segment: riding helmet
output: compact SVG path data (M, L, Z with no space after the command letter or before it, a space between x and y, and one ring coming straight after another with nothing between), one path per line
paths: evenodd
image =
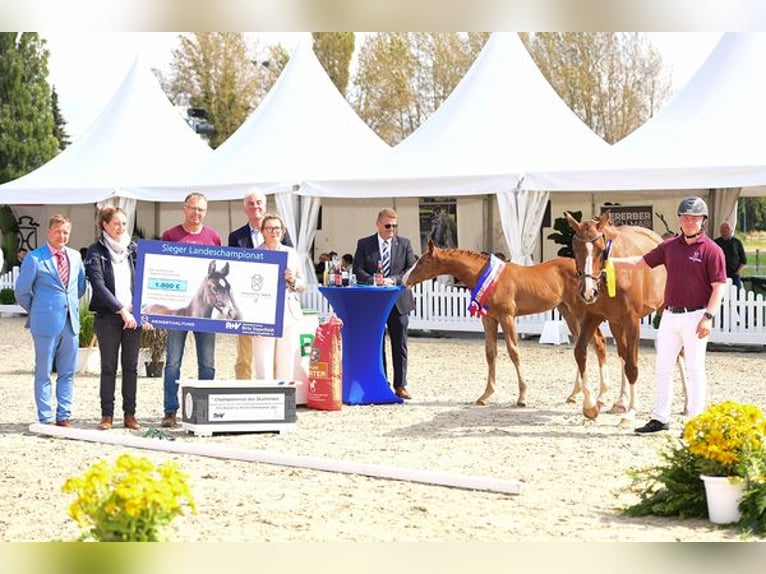
M696 196L686 196L681 202L678 207L677 215L691 215L708 217L708 207L704 200Z

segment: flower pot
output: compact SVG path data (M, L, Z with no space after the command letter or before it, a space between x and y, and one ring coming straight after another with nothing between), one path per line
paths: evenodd
M100 374L101 372L100 353L98 347L93 346L89 347L79 348L77 357L76 368L76 374Z
M741 516L738 506L744 490L745 482L742 478L734 476L714 476L700 475L704 483L709 517L710 521L716 524L728 524L738 522Z
M164 370L164 362L152 362L148 361L144 363L146 372L146 376L152 378L158 378L163 376Z

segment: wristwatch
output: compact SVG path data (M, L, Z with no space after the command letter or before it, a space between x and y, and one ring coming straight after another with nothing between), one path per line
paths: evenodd
M711 313L707 311L705 311L703 315L704 317L704 318L712 320L714 317L715 316Z

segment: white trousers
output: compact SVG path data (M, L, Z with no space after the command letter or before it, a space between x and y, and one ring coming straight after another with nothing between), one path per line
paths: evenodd
M296 354L298 353L299 341L299 327L298 322L286 319L283 324L283 330L282 337L277 338L273 337L253 336L253 363L256 379L261 380L281 379L288 380L294 380L295 372Z
M706 385L705 356L708 338L699 339L695 330L704 313L704 309L686 313L671 313L667 310L663 313L657 334L655 374L655 402L652 418L667 424L670 420L673 395L672 389L676 358L683 347L687 372L687 385L689 417L693 417L704 411L706 402Z

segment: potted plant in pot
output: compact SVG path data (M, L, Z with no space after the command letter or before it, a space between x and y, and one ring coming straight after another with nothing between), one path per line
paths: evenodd
M662 464L628 471L633 481L627 490L639 496L639 502L624 509L624 513L631 516L649 515L709 518L716 523L736 523L740 529L762 535L766 533L766 415L755 405L726 401L712 406L686 423L681 440L668 435L661 452ZM724 509L710 497L712 492L729 488L740 489L731 495L730 500L736 508ZM717 484L711 489L706 483Z
M147 377L161 377L163 372L166 347L167 333L165 330L145 327L141 334L141 346Z
M709 407L706 411L688 421L685 425L683 437L691 454L700 457L700 477L704 483L709 517L712 522L724 524L740 521L739 502L750 478L756 478L766 472L763 453L766 436L766 419L760 409L753 405L728 401Z
M97 339L95 335L94 325L95 315L88 308L88 301L84 298L80 301L79 317L80 321L79 344L76 373L89 373L96 374L100 373L100 357L97 347Z

